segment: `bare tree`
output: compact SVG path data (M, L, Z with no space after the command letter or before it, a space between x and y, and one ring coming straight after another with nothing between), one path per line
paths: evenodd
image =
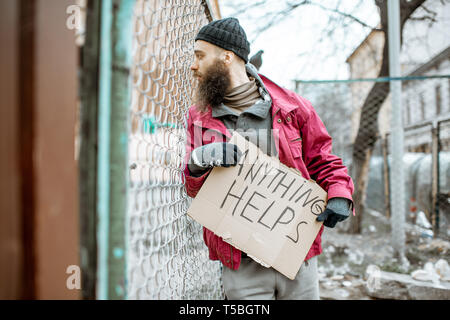
M362 217L364 210L370 160L375 144L379 137L378 126L378 114L381 107L388 95L390 90L389 82L376 82L370 91L366 98L362 108L358 132L354 143L353 154L353 170L352 175L356 179L354 197L355 209L359 214L354 217L351 221L349 233L360 233ZM381 67L378 77L389 77L388 15L387 8L387 0L374 0L379 10L381 30L384 34L385 39L382 58ZM400 0L400 29L402 34L403 28L406 22L417 8L423 5L426 0Z
M376 82L366 97L362 108L358 131L354 145L352 159L352 174L355 184L354 201L357 214L351 221L349 231L351 233L360 233L367 187L370 159L379 136L378 125L378 114L389 93L389 82ZM285 7L279 10L271 10L262 16L253 17L264 24L256 30L255 34L260 34L280 22L295 10L304 6L316 6L329 13L329 22L323 31L322 36L318 41L322 41L333 36L336 30L348 28L351 24L357 24L370 30L379 30L383 33L385 38L380 70L378 76L385 77L389 75L388 21L387 0L374 0L379 13L379 22L378 26L373 26L358 17L357 12L364 0L356 1L351 10L342 6L342 0L336 1L335 6L325 6L323 1L315 0L301 0L293 1L285 0ZM435 21L436 14L424 5L425 0L400 0L401 18L401 33L406 22L412 18L412 14L420 7L424 8L425 15L421 17L414 17L414 19ZM265 0L246 4L234 12L233 16L248 15L254 9L260 9L268 4ZM330 57L336 52L329 52Z

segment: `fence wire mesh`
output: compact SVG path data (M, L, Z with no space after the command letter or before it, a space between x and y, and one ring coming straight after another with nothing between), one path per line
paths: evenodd
M183 174L186 137L186 112L190 105L195 83L189 68L192 62L194 38L200 27L209 22L210 16L205 3L199 0L137 0L135 6L133 21L134 29L133 34L132 99L130 111L129 159L130 165L130 180L128 217L129 221L129 248L127 267L129 299L223 299L220 263L209 261L207 249L203 242L201 226L185 215L191 201L185 191Z
M407 223L415 224L419 211L424 213L431 227L424 231L423 236L432 237L437 236L450 239L450 76L409 78L402 82L402 97L404 137L404 150L403 169L405 173L405 219ZM355 182L358 178L354 162L366 158L366 150L370 148L367 191L364 201L365 209L375 211L389 217L389 203L396 200L391 197L389 179L395 179L396 174L391 169L391 155L396 152L390 145L391 101L389 91L389 81L297 81L297 92L310 100L322 119L333 139L333 152L343 158ZM348 228L349 220L340 225L344 229ZM363 232L370 231L363 224Z

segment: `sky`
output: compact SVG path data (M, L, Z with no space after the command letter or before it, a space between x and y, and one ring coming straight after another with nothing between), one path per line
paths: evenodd
M349 77L348 66L345 62L347 58L365 37L370 32L370 28L365 28L356 23L350 23L346 20L349 25L347 30L336 29L333 37L322 37L321 34L326 27L331 25L329 21L330 17L342 17L335 14L331 14L318 7L310 6L299 7L279 23L261 34L255 32L258 26L269 20L263 16L278 9L282 9L287 1L281 0L268 0L261 8L247 10L242 14L236 15L244 29L251 44L251 56L261 49L264 50L262 67L260 72L274 81L290 89L294 87L293 79L312 80L337 79L345 79ZM358 18L371 26L376 26L378 22L378 13L373 1L367 0L358 1L354 0L342 0L340 10L350 12ZM261 2L258 0L223 0L219 2L222 16L223 18L233 16L235 12L250 3ZM320 0L321 4L334 8L338 0ZM354 5L361 1L359 9L355 12ZM325 41L318 41L322 38Z

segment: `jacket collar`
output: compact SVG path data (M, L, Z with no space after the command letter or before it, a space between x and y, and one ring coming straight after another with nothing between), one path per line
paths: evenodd
M272 102L272 100L263 81L262 80L255 66L254 67L251 63L247 63L245 67L246 67L246 71L248 75L249 75L255 79L258 85L259 91L261 96L265 102Z
M274 108L273 109L273 114L276 114L279 110L284 115L292 111L298 107L298 103L294 100L293 93L286 89L282 88L269 79L262 75L260 76L266 88L272 99Z
M244 111L242 112L244 113L251 114L262 119L265 119L269 113L270 107L271 107L271 103L272 102L268 101L261 100L255 103L255 104ZM221 105L217 107L212 110L212 117L217 118L230 115L238 116L238 114L229 107L225 105L222 103Z

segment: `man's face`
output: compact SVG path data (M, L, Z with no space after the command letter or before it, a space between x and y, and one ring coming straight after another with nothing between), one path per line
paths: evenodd
M206 111L208 106L215 107L221 104L231 84L231 80L229 68L221 57L223 51L217 47L204 41L199 40L195 43L194 52L195 54L194 61L191 67L194 75L199 81L199 85L196 93L195 102L200 109Z
M202 80L202 76L204 77L206 71L212 64L216 62L216 59L220 57L220 52L217 47L205 41L199 40L195 42L194 49L194 59L193 63L190 68L193 72L194 76L200 81Z

